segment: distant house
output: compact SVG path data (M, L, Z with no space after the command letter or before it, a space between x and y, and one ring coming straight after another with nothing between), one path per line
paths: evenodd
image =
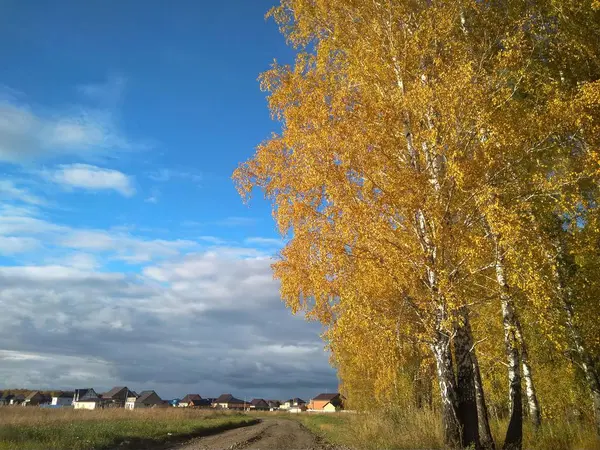
M251 410L255 410L268 411L270 408L268 402L263 399L252 399L250 403L250 408Z
M91 410L96 409L102 406L102 401L98 394L91 388L85 388L83 389L76 389L74 393L73 401L73 405L75 409L86 409Z
M270 411L275 411L279 409L281 405L281 402L277 400L267 400L267 402L269 406Z
M333 412L338 411L343 408L343 404L344 398L340 393L323 393L312 399L309 405L309 409L317 411L329 412Z
M202 399L197 399L191 400L189 404L188 403L188 407L190 407L198 409L208 409L212 407L212 405L211 401L207 399L201 398Z
M178 406L181 407L186 407L190 406L191 402L200 400L203 398L198 394L188 394L182 399L181 399Z
M22 402L23 406L38 406L42 404L49 402L47 396L38 391L32 391L26 396L24 401Z
M14 395L13 397L10 401L10 405L22 405L25 400L25 395L21 394L16 394L18 395Z
M133 396L133 393L126 387L115 387L101 396L103 405L105 407L124 407L126 402L129 397Z
M73 402L74 394L74 392L62 392L52 396L51 405L54 406L72 406Z
M164 402L153 390L146 390L148 391L143 391L137 396L132 396L128 398L125 404L125 409L136 409L156 407L167 407L170 405Z
M306 402L300 398L295 398L285 401L280 407L280 409L283 409L288 410L292 408L300 408L306 405Z
M234 409L241 410L245 409L248 405L246 401L235 398L232 394L223 394L215 400L212 405L214 408L225 409Z
M11 400L14 398L14 394L7 393L3 393L1 397L0 395L0 406L6 406L11 404Z

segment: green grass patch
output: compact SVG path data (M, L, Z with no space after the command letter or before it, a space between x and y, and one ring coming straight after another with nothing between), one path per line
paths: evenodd
M132 448L151 448L167 442L182 440L196 436L206 435L229 429L256 423L256 419L240 414L228 414L198 411L187 411L174 408L136 411L114 410L91 411L71 410L45 410L37 408L1 408L0 413L0 449L4 450L63 449L67 450L106 449L118 446L123 449Z

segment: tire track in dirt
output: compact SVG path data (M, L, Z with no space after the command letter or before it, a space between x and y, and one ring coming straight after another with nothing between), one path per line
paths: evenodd
M255 425L231 430L215 435L195 439L183 444L169 448L175 450L333 450L331 446L326 445L317 437L299 423L293 420L279 419L266 419Z

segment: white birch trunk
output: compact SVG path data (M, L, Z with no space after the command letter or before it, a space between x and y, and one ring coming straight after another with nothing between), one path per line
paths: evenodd
M520 373L521 359L519 349L519 344L515 325L517 320L512 300L510 296L510 289L505 276L504 263L502 250L499 244L499 240L497 235L490 233L494 240L496 253L495 262L496 279L501 291L500 295L501 302L506 354L508 366L509 394L510 422L506 434L504 449L518 449L522 448L522 406L521 383L521 371Z
M521 344L521 358L522 362L523 378L525 382L526 393L529 415L529 417L534 426L537 428L541 425L541 411L533 378L531 366L529 360L527 345L523 337L520 322L517 318L515 330L516 330L517 338Z
M461 427L457 411L457 402L455 380L453 367L452 354L450 348L450 338L442 331L437 331L434 341L431 345L436 364L437 375L441 397L442 420L444 431L444 440L447 447L452 448L456 448L460 447L461 439Z

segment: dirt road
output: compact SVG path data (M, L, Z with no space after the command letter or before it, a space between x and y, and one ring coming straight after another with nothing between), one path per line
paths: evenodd
M176 450L236 450L240 449L269 450L335 450L330 446L324 443L299 423L293 420L279 419L265 419L261 423L247 427L230 430L216 435L193 439L186 443L169 448Z

